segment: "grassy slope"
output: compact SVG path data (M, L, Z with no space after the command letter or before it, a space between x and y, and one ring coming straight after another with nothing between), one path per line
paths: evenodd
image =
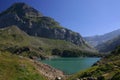
M13 26L11 27L5 28L0 30L0 36L1 34L0 39L0 43L1 45L10 46L16 46L14 45L22 47L23 46L30 46L36 48L42 47L43 48L49 49L58 48L71 49L71 48L75 49L79 49L79 47L69 42L64 41L60 40L47 39L43 38L33 37L28 36L28 35L17 28L18 27Z
M0 52L0 80L46 80L44 76L40 75L40 73L38 73L38 72L32 63L32 62L25 58L16 56L17 55L13 55L7 52Z
M96 65L89 69L85 71L81 72L78 73L70 77L68 80L73 80L77 78L81 78L79 79L84 78L93 77L98 79L96 80L120 80L120 47L118 48L112 52L109 56L107 56L99 61L100 62L96 63Z
M4 49L3 50L7 48L13 47L13 48L17 46L18 47L28 47L33 51L37 53L35 54L50 55L51 55L51 52L52 50L58 48L56 49L65 50L84 50L84 46L82 47L80 47L70 42L67 42L63 40L57 40L51 39L41 38L28 36L28 35L19 29L15 26L11 26L13 27L3 28L5 29L0 29L0 36L1 34L0 39L0 49Z

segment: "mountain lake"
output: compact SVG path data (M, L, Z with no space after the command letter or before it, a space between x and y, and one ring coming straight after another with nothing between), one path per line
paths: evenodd
M85 57L82 57L78 58L54 58L46 60L42 60L42 62L51 66L62 71L66 74L68 75L73 74L86 69L90 68L93 64L99 60L101 59L99 58L95 58L91 57L93 58Z

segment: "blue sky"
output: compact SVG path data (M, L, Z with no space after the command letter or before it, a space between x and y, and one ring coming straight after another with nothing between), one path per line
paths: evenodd
M43 14L46 16L49 16L53 18L61 24L62 26L72 30L79 33L83 36L101 35L102 34L113 31L113 30L120 29L120 0L0 0L0 12L4 10L9 7L9 6L15 2L24 2L32 6L38 10Z

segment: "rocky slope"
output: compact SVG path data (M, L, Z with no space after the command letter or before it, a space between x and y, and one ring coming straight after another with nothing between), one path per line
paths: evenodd
M43 75L49 80L55 80L59 78L62 78L60 79L65 80L66 77L63 72L59 70L54 68L49 65L36 61L34 61L34 64L39 72Z
M94 47L96 47L98 45L103 43L116 37L120 35L120 29L116 30L105 34L103 35L94 36L88 37L84 37L85 40Z
M35 9L28 5L24 3L16 3L14 4L6 10L0 14L0 28L2 28L8 26L15 25L19 27L20 29L24 31L30 35L35 36L47 38L56 39L65 40L73 43L77 45L82 46L88 47L90 48L90 46L88 46L84 40L79 33L74 32L68 29L61 27L60 24L53 19L49 17L44 16L39 12Z

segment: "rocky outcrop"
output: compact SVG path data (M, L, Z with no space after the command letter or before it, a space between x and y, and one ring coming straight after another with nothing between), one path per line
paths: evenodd
M53 19L49 17L44 16L35 9L24 3L16 3L14 4L9 8L5 11L0 14L0 28L2 28L8 26L15 25L17 26L24 31L30 35L35 36L47 38L56 39L65 40L73 43L80 46L85 46L89 47L83 39L80 34L72 31L68 29L61 27L58 22L57 22Z
M35 65L38 71L46 77L47 77L48 80L64 80L65 78L65 76L63 72L52 67L46 64L40 63L42 62L34 61L34 65ZM56 79L59 78L61 79Z

